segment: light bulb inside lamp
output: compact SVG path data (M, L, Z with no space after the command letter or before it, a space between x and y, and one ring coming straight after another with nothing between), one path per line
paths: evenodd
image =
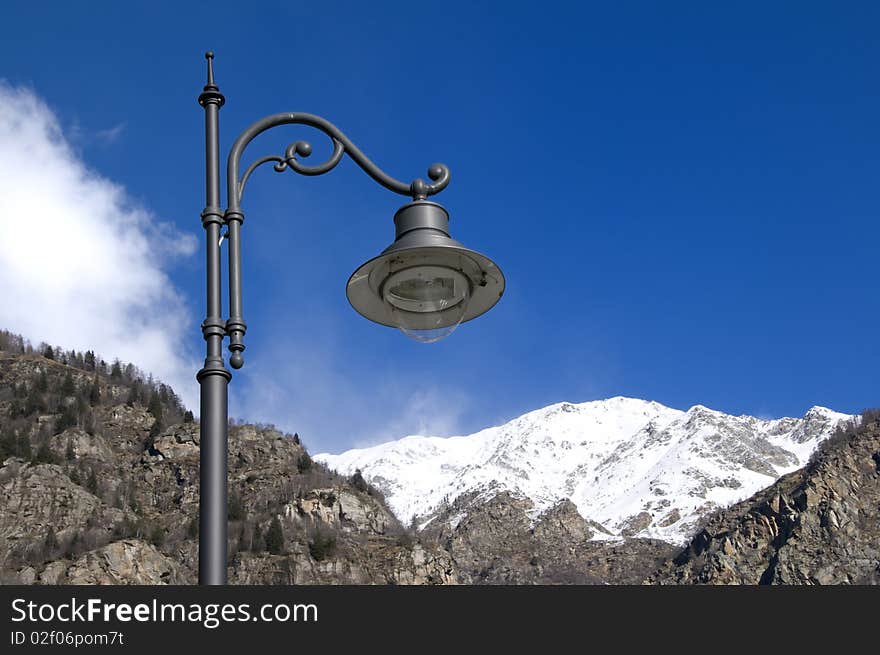
M401 270L390 275L383 286L383 298L390 308L393 319L398 328L408 337L423 343L433 343L450 335L462 321L470 299L470 285L468 280L460 271L440 266L426 266L422 265Z

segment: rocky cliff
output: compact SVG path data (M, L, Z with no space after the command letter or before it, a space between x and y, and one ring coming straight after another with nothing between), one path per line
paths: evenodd
M819 449L806 467L783 477L775 484L712 518L677 557L649 578L649 582L668 584L880 584L880 427L876 413L866 412L861 426L842 430Z
M449 553L462 581L478 584L637 584L680 549L667 543L652 539L594 540L597 535L609 537L602 527L583 518L571 501L565 500L534 517L533 502L502 492L489 500L474 504L467 495L457 500L421 532L422 538L438 544Z

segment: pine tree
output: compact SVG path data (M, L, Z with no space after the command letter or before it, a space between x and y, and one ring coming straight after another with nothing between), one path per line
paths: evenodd
M48 530L44 539L44 547L46 551L47 556L51 557L52 554L56 551L58 547L58 543L56 533L51 525Z
M122 372L120 360L116 359L112 366L110 375L111 379L118 380L122 378Z
M62 395L67 397L72 396L76 393L76 388L71 372L67 371L63 380L60 391Z
M300 474L306 473L311 469L312 465L312 461L307 453L301 453L297 460L297 469Z
M55 422L55 435L60 434L69 428L77 426L77 417L75 408L71 405L65 405L62 410L60 417Z
M0 462L6 459L6 458L17 454L17 440L15 434L10 430L4 430L0 435Z
M251 540L251 552L259 552L263 550L264 546L262 534L258 524L255 524L254 527Z
M96 474L94 469L91 469L86 485L87 490L94 495L97 495L98 491L98 482Z
M272 554L280 554L283 552L284 542L284 538L282 526L276 514L272 520L266 534L266 549Z
M163 409L159 395L154 391L149 401L148 411L155 419L150 431L150 437L154 438L160 434L164 426L163 417Z
M198 519L199 518L195 517L189 522L187 530L187 534L190 539L194 539L198 536L199 530L199 524Z
M148 412L154 416L157 420L161 420L163 413L163 409L161 400L159 396L155 391L151 395L148 405Z
M248 535L248 531L247 529L248 525L246 521L242 521L237 542L238 551L250 550L249 544L247 544Z
M87 411L82 418L82 427L85 432L91 436L94 436L96 430L94 414L90 411Z
M50 450L48 439L41 442L36 454L33 459L34 462L38 464L52 464L57 463L57 459L53 452Z
M47 407L43 396L39 389L39 385L35 385L29 392L23 404L23 413L25 416L46 411Z
M73 536L68 543L65 549L65 555L71 559L73 559L78 553L82 544L82 536L80 532L76 531Z
M44 393L48 391L48 378L45 369L42 369L38 375L34 388L40 393Z
M317 561L321 561L334 554L336 547L336 541L335 537L331 536L324 537L320 532L316 530L313 540L309 544L309 550L311 557Z
M32 451L30 441L26 433L22 430L18 435L17 444L17 454L18 456L27 460L31 460L32 456Z
M89 391L89 403L93 406L97 406L101 399L101 396L99 382L97 374L95 374L91 385Z
M47 345L43 353L43 356L47 359L54 360L55 358L54 352L52 347Z
M350 480L353 486L358 490L365 493L369 493L369 487L367 483L363 477L362 473L360 469L356 469Z
M82 420L90 410L90 405L84 393L78 393L76 397L76 414L78 419Z
M237 490L232 490L229 496L228 505L228 520L239 521L245 519L245 510L240 495Z
M165 530L160 526L156 524L150 532L149 539L156 547L160 547L164 545L166 536Z
M183 422L186 423L190 423L194 422L194 416L192 412L193 411L187 410L184 414L183 418Z
M131 385L129 391L126 401L126 406L132 407L133 405L141 402L141 387L139 381L134 381Z

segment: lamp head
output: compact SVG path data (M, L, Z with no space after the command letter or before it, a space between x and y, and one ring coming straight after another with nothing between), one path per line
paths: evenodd
M489 258L464 246L450 237L448 229L449 214L441 205L427 200L416 200L399 209L394 217L396 232L395 241L379 255L359 267L349 279L346 292L349 301L356 311L374 322L398 328L415 340L428 343L437 341L451 334L459 324L483 314L497 303L504 291L505 281L501 270Z

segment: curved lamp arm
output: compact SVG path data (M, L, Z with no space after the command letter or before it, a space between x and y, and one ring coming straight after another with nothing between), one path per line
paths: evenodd
M436 163L429 166L427 174L432 184L418 178L408 184L390 176L369 159L340 129L322 117L306 113L289 112L270 115L252 124L234 142L227 159L227 209L223 218L228 227L230 316L224 329L229 337L230 365L238 370L243 364L242 352L245 348L243 341L246 328L242 312L240 227L245 217L240 209L243 192L250 175L261 165L274 161L274 171L281 172L288 169L306 176L322 175L335 168L346 154L374 180L386 188L401 195L411 196L415 200L422 200L445 189L450 182L450 171L444 164ZM267 156L256 160L240 175L241 159L245 149L257 136L276 126L298 124L314 127L330 137L334 149L326 162L313 166L306 166L300 162L312 154L312 145L306 141L296 141L287 146L283 156Z
M306 176L316 176L329 172L340 162L344 154L348 154L351 159L374 180L386 188L398 194L411 196L415 199L422 199L438 193L447 187L450 179L450 170L442 163L433 163L426 172L433 184L417 178L408 184L394 178L386 173L371 160L333 123L317 115L299 112L290 112L270 115L252 124L237 138L230 151L227 162L227 191L229 209L239 210L244 187L253 170L264 163L275 162L275 170L279 172L289 169ZM257 160L246 169L244 174L240 176L240 163L244 150L255 137L274 127L292 124L300 124L316 128L330 137L334 151L324 163L314 166L303 165L299 160L309 157L312 152L312 145L306 141L296 141L287 147L283 156L268 156Z

